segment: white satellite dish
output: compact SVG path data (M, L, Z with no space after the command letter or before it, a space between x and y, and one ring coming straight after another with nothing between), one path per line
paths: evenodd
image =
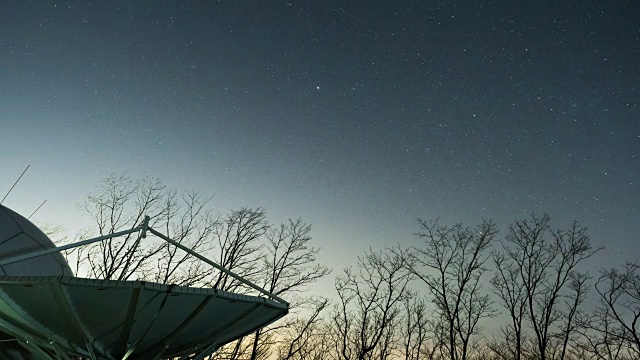
M149 227L147 217L143 224L133 229L57 247L36 226L20 215L0 204L0 357L7 360L38 359L49 360L86 358L91 360L162 359L173 358L201 360L223 345L269 324L287 314L289 307L287 302L198 254ZM258 291L266 297L241 295L209 288L193 288L138 281L117 281L75 278L60 251L135 232L142 238L150 232Z

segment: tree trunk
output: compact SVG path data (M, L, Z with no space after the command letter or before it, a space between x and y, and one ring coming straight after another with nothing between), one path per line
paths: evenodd
M255 335L252 349L251 358L249 359L253 360L256 360L257 355L257 351L260 333L260 329L255 332Z

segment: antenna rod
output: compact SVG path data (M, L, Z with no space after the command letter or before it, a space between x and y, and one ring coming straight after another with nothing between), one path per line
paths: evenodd
M20 176L9 190L2 200L0 201L0 205L1 205L10 193L20 180L22 177L26 172L29 168L30 167L30 163L25 169Z
M27 218L29 220L47 201L48 200L44 200L42 204Z

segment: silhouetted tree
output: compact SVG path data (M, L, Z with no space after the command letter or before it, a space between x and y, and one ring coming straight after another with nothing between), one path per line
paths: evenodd
M300 219L290 220L286 224L282 224L276 228L269 229L266 234L266 252L261 260L262 264L260 268L261 278L260 282L265 289L278 296L298 295L319 279L329 274L331 269L323 265L317 263L316 256L321 249L309 247L311 226ZM254 342L251 359L255 360L259 341L261 334L267 331L273 331L288 324L281 324L273 327L256 331L254 335Z
M502 246L502 252L493 254L497 271L492 283L495 291L511 317L510 329L516 342L515 349L521 348L523 314L533 331L537 355L542 360L553 358L552 353L556 351L558 359L564 359L572 336L576 333L576 314L586 295L586 283L589 275L580 273L575 269L580 263L593 255L599 249L593 249L585 228L579 226L574 222L570 228L565 230L552 230L549 225L550 217L546 214L539 218L534 215L530 219L518 221L510 226ZM525 313L521 312L524 300Z
M162 184L158 178L146 177L134 182L125 175L108 174L101 180L96 192L88 195L77 207L89 214L95 224L95 228L86 230L80 237L101 236L136 227L143 221L145 215L150 216L150 226L164 228L167 220L177 214L176 192ZM87 276L108 279L125 280L133 278L144 279L151 273L152 259L164 249L163 242L146 242L141 248L137 233L122 237L114 238L84 247L77 248L66 255L76 254L75 269L76 274L85 272Z
M403 300L403 308L401 332L400 332L403 348L402 354L405 360L420 360L424 359L431 360L436 359L442 350L443 340L441 326L438 321L431 316L428 305L420 296L417 292L409 292Z
M244 207L239 210L235 210L222 217L217 223L212 235L215 246L214 251L218 252L214 259L219 265L251 281L256 282L260 274L260 259L263 254L259 251L261 240L269 228L264 209L260 208L255 209ZM242 284L226 273L219 271L207 285L221 290L238 292L242 288Z
M108 174L102 179L96 191L88 196L77 206L92 218L96 227L85 229L80 238L106 235L133 228L141 224L145 215L150 217L149 225L190 249L210 257L224 267L249 280L255 280L260 270L258 266L260 258L258 243L268 227L264 210L245 208L233 211L224 216L214 214L209 208L210 197L205 196L196 191L188 191L180 194L174 189L169 188L156 178L146 177L133 181L125 175ZM145 280L189 286L193 285L208 286L229 291L246 291L237 280L208 266L187 253L150 235L145 239L140 239L138 234L131 234L74 249L66 254L75 266L76 273L83 273L90 277L121 280Z
M601 306L596 307L592 314L586 314L580 317L578 321L580 325L579 332L582 335L577 345L578 348L583 349L590 354L593 354L593 358L604 360L618 360L622 359L626 351L625 341L621 334L621 330L611 313L611 309L601 303Z
M78 207L92 217L95 227L86 229L78 239L111 234L139 226L146 215L150 217L150 226L190 249L208 257L226 269L279 295L295 296L297 304L309 299L301 295L310 284L329 273L328 267L317 264L316 257L319 249L310 246L310 226L299 219L276 227L268 223L264 209L245 207L222 215L213 213L209 206L211 198L194 191L180 193L164 185L158 178L146 177L133 181L125 175L108 174L102 179L95 192L88 195ZM247 293L253 291L228 274L215 269L176 247L150 235L142 240L137 233L70 250L66 254L78 274L90 277L123 280L145 280L189 286L206 286L228 291ZM265 330L258 331L253 337L241 339L225 346L211 358L237 359L242 358L260 359L268 357L278 337L268 333L285 329L296 322L281 321Z
M198 253L206 253L210 251L212 246L211 241L212 235L220 223L219 218L213 214L207 207L211 198L203 196L194 190L183 194L178 202L172 197L166 199L167 209L163 232L172 239ZM155 271L152 276L153 281L165 284L174 284L185 286L202 285L214 272L213 268L187 253L165 242L157 256Z
M311 307L311 314L307 317L298 317L292 322L292 326L287 327L281 335L282 339L279 343L277 351L277 360L323 360L330 357L329 352L331 349L327 324L322 322L321 315L329 305L328 298L315 298L309 304Z
M505 254L501 252L493 252L493 259L495 268L494 272L494 276L491 280L492 289L497 296L509 315L510 319L510 323L500 329L500 335L490 346L493 350L500 358L505 360L509 359L520 360L523 355L524 317L526 313L526 296L524 288L520 284L520 266L509 260ZM508 232L507 237L513 236Z
M427 342L428 334L428 321L426 311L426 304L412 292L408 292L407 296L403 300L403 309L404 311L402 321L401 333L403 340L404 354L405 360L417 360L421 358L423 349L423 345Z
M336 278L336 288L338 295L338 303L334 309L332 326L335 346L334 350L338 359L347 360L357 359L361 360L373 358L385 359L390 355L395 328L399 323L401 312L402 301L407 294L407 285L410 277L404 266L406 253L402 252L375 252L370 250L363 256L358 258L358 269L346 268L342 276Z
M445 333L444 346L449 357L453 360L464 360L468 358L472 338L482 330L478 324L481 319L492 316L493 312L489 295L483 293L481 278L487 270L484 265L488 258L487 251L497 232L493 222L484 222L475 229L465 227L460 224L449 226L440 225L436 222L426 222L419 219L420 229L418 235L425 243L419 247L414 247L409 260L408 267L415 276L422 281L435 306L436 317L441 320L441 325Z
M359 257L357 265L346 269L335 281L336 301L306 296L306 290L319 279L328 275L331 270L317 262L318 249L311 246L311 227L298 218L275 227L269 223L263 208L243 208L220 215L210 209L211 198L194 191L179 192L166 186L158 179L146 177L133 181L124 175L107 175L78 207L91 216L94 226L85 230L79 238L110 234L138 226L146 215L150 216L150 226L267 290L291 301L292 315L223 347L208 359L246 360L362 360L403 358L407 360L510 360L583 359L626 360L640 357L640 268L636 262L603 271L595 286L599 301L593 312L586 314L582 309L589 287L589 274L578 271L579 265L595 253L585 229L575 223L566 230L552 230L549 215L513 222L499 248L488 254L497 234L496 225L486 220L474 229L461 225L447 226L419 220L421 245L406 249L369 250ZM75 249L67 256L78 275L121 280L136 279L190 286L208 286L229 291L247 293L252 291L227 274L214 269L190 255L152 236L142 240L134 234ZM481 334L481 320L494 315L491 298L482 288L490 257L495 269L489 284L510 319L489 342ZM49 226L51 235L59 238L60 230Z
M584 318L585 327L589 330L583 334L587 347L601 359L617 359L624 355L629 355L635 358L640 358L640 266L636 263L628 262L621 267L604 270L596 283L595 288L600 300L592 315Z

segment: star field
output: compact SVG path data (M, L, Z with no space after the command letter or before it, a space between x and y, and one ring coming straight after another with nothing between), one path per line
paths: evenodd
M595 1L577 5L504 3L488 5L444 2L385 2L373 5L367 2L277 3L223 1L195 3L145 2L10 2L0 5L0 110L1 188L9 188L26 164L32 164L31 172L4 204L26 214L48 199L36 220L75 224L71 219L80 219L74 205L96 185L101 173L127 171L133 176L148 174L163 178L167 184L215 194L214 206L221 211L246 205L266 207L275 220L300 216L313 225L314 238L324 250L323 259L338 268L349 264L362 249L413 241L417 217L472 224L491 217L502 226L531 212L549 212L559 227L575 219L589 227L595 244L608 247L598 258L599 263L640 253L639 192L640 123L638 119L640 40L638 3L603 4Z

